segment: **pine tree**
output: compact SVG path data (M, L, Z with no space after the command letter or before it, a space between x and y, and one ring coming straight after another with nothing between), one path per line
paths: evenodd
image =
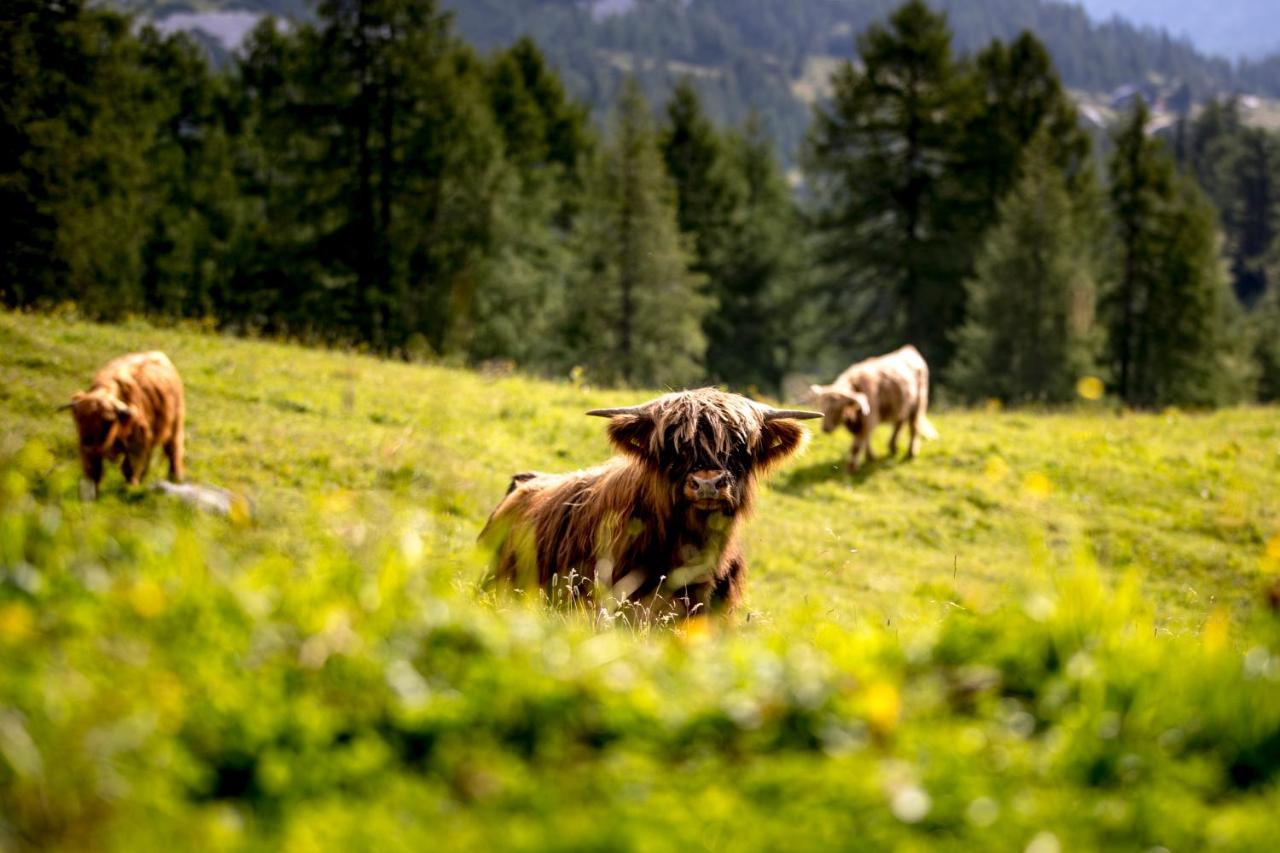
M681 230L691 237L696 251L695 269L714 280L732 241L733 217L742 199L742 188L731 172L723 139L704 114L696 91L686 78L676 85L666 109L667 121L660 134L659 143L667 171L674 183L677 195L677 215Z
M566 332L572 355L603 381L647 385L683 385L701 378L706 344L701 325L712 303L703 293L703 280L688 269L692 259L677 225L674 190L663 166L648 109L636 83L630 80L622 92L604 148L593 170L576 241L583 265L572 293Z
M1250 314L1248 320L1254 367L1257 379L1256 394L1258 401L1273 402L1280 400L1280 289L1275 284L1280 281L1280 238L1276 239L1268 256L1267 267L1267 278L1271 285Z
M1147 397L1139 350L1144 336L1143 319L1155 295L1153 291L1158 285L1161 219L1164 215L1164 207L1172 192L1173 171L1171 165L1161 157L1156 142L1145 135L1150 113L1140 98L1114 138L1114 150L1110 161L1111 201L1117 231L1116 240L1121 269L1109 302L1110 313L1109 334L1117 393L1125 402L1138 403Z
M569 239L574 211L580 202L582 172L592 144L587 131L585 110L570 101L536 46L526 38L494 57L488 77L492 109L503 136L504 157L508 165L493 211L493 249L476 292L474 325L467 349L468 360L511 359L532 370L547 370L562 367L562 348L556 338L556 325L564 318L566 287L573 261Z
M1072 195L1092 180L1090 137L1081 126L1077 110L1061 82L1043 43L1026 31L1009 44L995 41L975 57L973 73L982 104L971 116L964 131L966 150L963 180L969 183L976 202L976 215L968 225L980 234L994 217L996 206L1020 177L1024 149L1040 134L1044 133L1045 154L1066 180L1066 186Z
M739 336L760 330L744 323L743 312L751 309L735 293L744 284L734 278L742 245L742 228L747 189L731 158L727 141L705 116L696 92L687 78L677 85L666 107L667 120L659 135L659 144L667 171L676 189L677 221L693 250L692 269L706 280L708 291L719 307L707 315L704 333L707 339L707 373L720 382L754 382L758 377L747 377L742 368L759 350L751 351Z
M1253 305L1269 288L1266 265L1268 252L1280 233L1280 161L1280 144L1274 136L1261 128L1243 128L1232 170L1234 213L1230 218L1236 226L1229 236L1229 250L1236 294L1245 305Z
M505 174L501 135L489 108L484 65L453 36L436 0L327 0L319 5L317 24L300 26L286 36L260 32L250 46L243 73L250 101L263 109L252 117L260 172L283 205L265 199L264 208L280 217L286 245L266 255L261 273L283 288L279 306L289 322L309 325L318 322L338 337L360 339L382 350L419 349L465 353L474 328L477 294L494 247L494 208Z
M108 317L145 308L141 289L142 251L153 209L147 192L148 172L147 152L164 119L144 96L149 80L139 61L139 47L128 18L75 1L59 4L15 0L0 10L0 103L0 232L5 233L0 250L0 294L8 303L27 304L74 300L89 314Z
M759 117L750 116L744 128L727 136L727 158L744 191L734 219L731 249L724 265L722 282L714 292L717 308L707 316L708 366L713 378L747 389L765 389L780 392L784 373L813 342L805 338L822 325L812 313L805 270L803 225L790 189L782 173L770 139Z
M848 350L879 348L909 342L919 347L931 364L942 368L951 353L950 331L963 318L963 281L972 260L972 236L953 227L966 197L953 178L960 155L961 129L972 107L973 89L952 58L946 20L918 0L911 0L896 11L885 25L873 25L857 41L862 67L847 63L835 72L830 107L817 110L812 131L808 169L815 194L827 286L826 297L835 330Z
M144 97L154 105L162 124L146 157L148 164L148 195L156 204L143 252L142 290L148 309L170 316L216 317L229 286L230 250L237 238L239 226L238 196L233 167L234 152L228 126L229 110L225 81L215 76L196 41L181 33L165 36L145 27L140 34L142 67L148 72L149 87Z
M1235 325L1238 313L1220 251L1215 209L1190 178L1178 177L1161 228L1159 262L1138 351L1141 376L1146 377L1145 400L1155 404L1213 406L1240 399L1245 382L1240 362L1232 359L1237 343L1227 333Z
M1089 263L1081 263L1081 241L1066 183L1055 162L1054 139L1042 131L1024 155L1021 179L999 205L998 223L988 232L976 262L975 275L967 283L968 317L956 335L957 352L947 381L971 399L994 397L1009 402L1032 400L1059 402L1071 401L1078 378L1095 373L1098 336L1094 323L1096 289Z
M1144 131L1150 114L1140 100L1115 136L1115 149L1110 162L1112 208L1122 269L1107 305L1112 364L1120 398L1130 405L1215 404L1240 392L1240 372L1226 362L1229 349L1226 331L1232 309L1218 252L1215 214L1211 205L1189 180L1176 178L1170 154Z
M1189 129L1187 167L1217 209L1226 240L1224 250L1229 257L1236 294L1244 305L1251 306L1261 298L1268 288L1266 256L1272 242L1280 232L1280 214L1276 211L1280 198L1280 143L1275 134L1244 124L1239 101L1232 99L1224 102L1215 100L1206 104Z

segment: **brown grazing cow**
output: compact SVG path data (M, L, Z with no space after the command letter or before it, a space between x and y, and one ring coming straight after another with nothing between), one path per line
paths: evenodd
M862 453L869 462L874 459L871 444L872 433L880 422L894 425L889 447L890 456L896 454L899 432L905 422L911 433L906 457L911 458L917 454L920 438L933 439L938 435L927 417L929 374L926 362L914 346L907 345L891 353L859 362L848 368L830 385L812 385L810 389L816 403L824 412L823 432L831 432L843 423L854 437L848 464L849 471L857 471Z
M122 472L129 485L138 485L146 474L154 448L162 446L169 460L169 480L180 483L184 475L183 444L184 393L181 379L168 357L162 351L124 355L109 362L98 371L89 390L75 394L66 408L70 408L78 429L83 471L96 499L103 472L103 460L112 461L123 455Z
M568 474L522 473L513 477L507 494L493 512L480 538L495 553L490 581L503 588L541 591L556 603L582 602L602 606L629 606L646 618L732 609L741 599L747 566L735 541L737 523L750 509L756 477L801 448L809 435L793 420L822 417L819 413L775 409L713 388L667 394L641 406L591 411L587 414L610 418L607 434L620 455L597 467Z

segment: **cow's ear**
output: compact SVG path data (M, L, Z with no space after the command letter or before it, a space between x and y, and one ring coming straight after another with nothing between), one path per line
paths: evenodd
M809 387L810 399L818 399L824 392L826 390L823 386L816 384L811 384Z
M122 424L127 423L131 420L132 412L128 406L122 402L116 401L113 407L114 416Z
M761 438L755 453L757 467L768 468L800 450L808 439L808 432L793 420L779 419L765 422L761 428Z
M870 404L867 396L860 392L855 392L851 397L852 403L858 407L863 417L870 416Z
M608 436L613 445L623 453L643 461L649 461L652 457L652 440L654 425L652 417L645 413L629 413L612 416L608 428Z

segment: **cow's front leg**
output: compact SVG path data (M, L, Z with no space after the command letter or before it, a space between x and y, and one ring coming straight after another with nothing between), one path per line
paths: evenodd
M81 455L83 474L81 490L82 497L86 496L95 501L99 495L100 484L103 474L103 461L101 456L83 451Z
M894 425L888 449L888 454L891 458L897 454L898 438L903 422L898 420Z
M849 458L846 464L847 470L851 473L856 473L860 465L860 458L863 450L861 437L855 435L851 448Z
M151 454L149 446L141 449L130 449L122 466L123 473L129 485L136 486L140 484L145 477L149 464Z

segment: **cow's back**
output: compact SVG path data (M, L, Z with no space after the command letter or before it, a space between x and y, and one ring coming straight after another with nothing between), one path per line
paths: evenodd
M164 352L150 351L121 356L107 363L95 376L94 385L114 389L125 403L138 410L155 441L162 442L172 436L184 415L184 391L181 379L175 367Z
M866 359L851 366L838 378L837 383L863 393L873 400L873 404L881 420L895 420L906 416L915 405L920 396L921 388L927 386L928 378L927 367L918 350L913 346L908 344L890 353Z

